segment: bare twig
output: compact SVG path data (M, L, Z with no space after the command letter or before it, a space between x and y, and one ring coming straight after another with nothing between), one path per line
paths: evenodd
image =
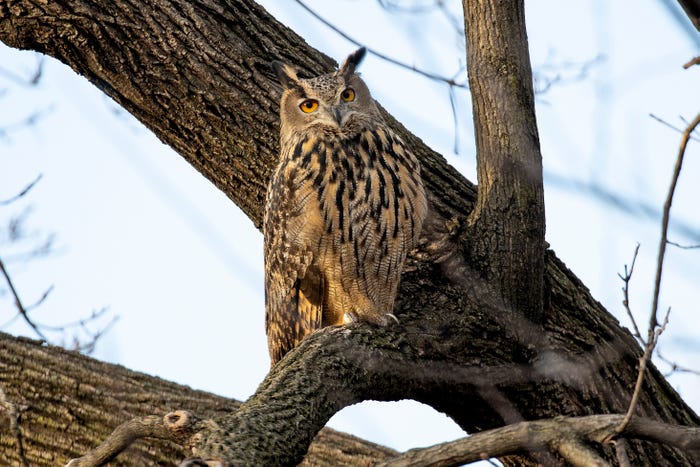
M682 129L675 126L663 119L653 114L649 114L650 117L658 122L679 133L683 134L686 131ZM696 137L697 136L690 135L689 138L696 141L700 141L700 138Z
M459 154L459 129L458 114L456 104L456 98L453 86L449 86L449 99L451 107L454 125L454 146L453 150L455 154Z
M700 115L699 113L683 132L680 146L672 178L663 212L662 225L662 229L658 255L652 307L649 325L650 338L654 328L658 325L657 314L663 264L668 238L668 229L671 205L680 173L687 145L692 133L700 123Z
M10 133L15 130L29 126L33 126L42 118L48 114L53 110L53 106L50 105L43 109L37 110L17 121L8 124L4 124L0 129L0 137L3 138L8 139Z
M364 46L369 53L383 60L398 66L409 70L436 81L441 81L453 86L466 89L467 87L466 83L457 83L454 79L448 78L429 72L423 70L411 65L401 62L371 48L367 47L362 43L341 30L313 10L300 0L294 0L298 4L310 14L325 25L350 42L358 46Z
M640 332L630 307L629 292L629 287L640 246L637 242L634 252L632 261L629 270L627 265L624 266L624 275L618 273L618 277L623 280L624 284L622 288L624 297L623 300L623 304L634 328L634 337L636 337L642 345L646 344Z
M145 437L169 440L182 445L187 444L188 439L192 434L199 420L191 414L185 411L174 411L162 417L156 416L138 417L125 422L116 428L102 443L82 457L70 461L66 467L90 467L103 465L113 459L136 440Z
M579 82L589 77L590 69L604 60L605 56L599 55L582 62L564 62L556 64L544 64L537 67L537 71L533 71L534 89L535 94L539 96L549 91L555 84L566 84ZM564 71L574 70L575 72L565 76ZM551 75L552 71L556 74Z
M700 65L700 56L697 56L690 60L686 63L683 66L684 69L687 69L694 65Z
M12 203L16 201L24 196L42 179L43 174L39 174L38 176L17 194L8 199L4 200L0 200L0 205L7 205Z
M108 309L105 307L98 311L94 311L88 318L82 319L76 322L65 324L61 326L50 326L37 323L29 317L29 311L43 303L53 289L53 286L46 290L42 296L33 304L28 306L23 304L11 278L2 259L0 259L0 270L6 281L18 312L16 316L2 325L5 326L14 321L17 317L21 317L28 324L41 340L48 343L50 341L42 331L64 332L68 329L74 327L80 327L89 338L86 342L82 342L75 337L73 339L73 349L88 354L94 351L97 342L117 321L118 317L113 317L103 328L96 332L91 331L87 326L88 323L96 320L106 313Z
M408 6L404 5L399 2L388 0L378 0L379 5L386 10L392 12L406 13L413 14L422 14L438 8L438 2L434 0L431 4L419 5L414 5Z
M696 375L700 376L700 370L698 370L682 366L666 358L661 354L659 350L657 350L656 354L659 359L671 367L671 370L667 374L663 375L667 377L676 372L683 373L687 373Z
M10 430L16 442L18 452L18 456L24 467L29 467L29 464L26 458L24 450L22 433L19 424L19 414L15 404L9 401L3 389L0 386L0 409L4 409L8 416L10 423Z
M101 329L97 332L93 332L88 329L85 322L81 321L81 327L85 333L92 337L86 342L80 342L76 339L74 343L74 350L90 355L94 350L99 339L118 321L119 317L114 315L111 320Z
M671 309L669 308L661 325L656 324L654 328L650 328L650 330L643 354L639 361L640 363L635 386L627 413L617 429L617 433L622 433L631 419L636 408L639 399L646 370L648 364L659 337L665 329L667 324Z
M662 213L658 206L631 197L623 193L617 193L595 181L577 179L570 176L544 171L545 179L549 185L571 192L579 192L596 198L601 202L615 209L622 214L634 217L643 217L656 223ZM673 223L673 231L678 234L692 238L700 236L700 231L697 226L676 217Z
M32 328L39 338L48 343L48 340L33 321L29 317L26 309L24 306L12 281L9 274L6 269L2 259L0 259L0 271L4 277L14 298L16 308L23 318L26 323Z
M43 72L44 56L36 52L37 62L36 67L29 77L25 77L3 67L0 67L0 75L18 84L25 86L35 86L41 79Z
M661 325L659 324L657 315L661 280L666 247L668 240L668 228L670 217L670 211L675 191L680 174L687 145L692 133L700 123L700 115L699 113L683 132L682 138L667 197L664 205L662 223L662 229L658 254L653 296L648 328L648 335L643 356L640 359L640 365L633 395L626 415L615 431L622 433L628 424L636 407L640 393L647 365L661 334L667 325L670 312L669 308Z
M684 245L668 240L667 239L667 244L674 246L681 249L700 249L700 244L688 245Z

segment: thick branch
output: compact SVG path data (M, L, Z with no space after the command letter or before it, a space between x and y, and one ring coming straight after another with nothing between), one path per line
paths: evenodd
M150 430L146 425L153 426L154 419L148 417L157 414L156 425L168 412L184 408L204 419L216 419L234 411L240 406L238 402L128 370L122 367L97 361L75 352L0 333L0 386L4 391L7 403L12 403L17 409L26 461L30 466L49 466L64 465L71 459L80 457L104 441L108 434L125 422L133 429L134 423L128 421L135 417L145 417L150 423L136 425L136 433L162 434L158 437L180 442L177 430ZM305 465L366 465L371 461L396 455L395 451L325 428L318 435L309 450ZM172 465L193 454L172 442L149 440L136 442L117 457L112 465ZM9 422L0 403L0 465L18 465L22 463L13 432L7 429Z
M535 116L532 78L525 24L523 0L463 0L470 90L472 97L478 168L478 197L466 236L471 262L498 291L503 298L504 310L517 310L533 321L541 320L543 309L543 287L545 218L541 154Z

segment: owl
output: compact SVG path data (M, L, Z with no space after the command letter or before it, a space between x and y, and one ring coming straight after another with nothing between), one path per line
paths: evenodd
M268 185L264 221L266 329L271 360L273 365L309 334L324 327L359 321L385 326L393 317L392 310L406 256L417 240L428 208L417 159L397 134L387 126L365 83L355 72L366 52L362 47L349 56L337 71L309 79L299 78L295 69L280 62L271 63L284 90L281 99L280 161Z

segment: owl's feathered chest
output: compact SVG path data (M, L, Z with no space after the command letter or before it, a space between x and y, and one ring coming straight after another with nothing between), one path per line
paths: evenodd
M397 136L379 127L362 130L351 136L344 137L319 133L303 135L286 145L281 162L271 184L271 189L280 189L281 183L289 198L298 201L289 206L310 223L317 222L323 231L316 231L315 235L334 244L349 242L366 242L365 237L395 238L402 233L403 221L411 223L413 206L408 200L418 197L419 174L418 163Z

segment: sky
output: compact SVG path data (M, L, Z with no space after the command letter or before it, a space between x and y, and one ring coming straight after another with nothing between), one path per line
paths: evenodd
M25 304L32 304L51 286L51 294L30 315L39 323L56 326L77 322L106 307L108 311L86 325L93 333L112 322L91 356L197 388L245 401L253 393L269 369L264 325L262 236L236 206L147 129L88 82L57 61L45 57L42 78L36 86L25 86L18 77L30 77L41 57L0 46L0 200L10 198L41 174L41 179L28 194L15 203L0 206L0 253ZM555 252L624 326L631 326L623 306L619 275L631 261L636 244L640 246L630 290L630 306L642 327L648 320L660 230L660 216L678 149L681 129L700 112L700 66L684 70L681 65L700 53L700 38L672 1L642 0L631 2L529 0L526 4L529 45L538 89L537 114L544 165L548 241ZM465 83L466 79L461 10L455 0L419 13L383 9L378 1L308 1L309 7L361 44L412 66ZM472 181L476 180L473 131L468 90L452 90L456 111L453 117L450 87L369 55L359 69L375 98L407 127L444 156ZM414 401L394 403L368 402L342 410L328 423L333 427L400 450L458 438L465 434L445 416ZM659 344L662 355L680 365L700 370L700 320L697 308L700 279L700 249L668 248L659 309L672 308L670 323ZM691 140L673 204L670 239L685 245L700 245L699 187L700 143ZM267 0L260 2L277 19L300 34L311 45L340 61L358 46L327 27L294 2ZM18 318L4 283L0 282L0 331L36 337ZM700 408L700 376L676 372L668 379L696 411ZM23 214L26 239L10 244L6 224ZM62 332L44 331L54 343L70 345L74 335L87 339L78 326ZM54 238L51 254L27 260L26 253L49 237ZM432 0L383 3L432 6ZM188 346L173 345L173 337L185 334ZM31 126L21 123L36 115ZM670 367L656 360L663 372Z

